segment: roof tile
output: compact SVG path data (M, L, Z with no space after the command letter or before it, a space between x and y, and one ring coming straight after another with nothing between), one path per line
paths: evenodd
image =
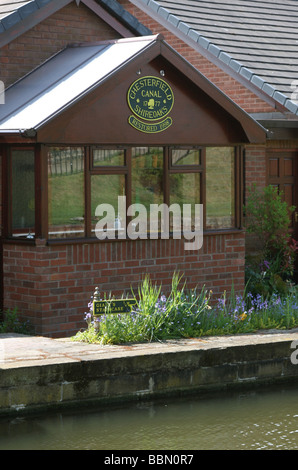
M9 15L2 18L1 22L5 30L7 30L16 24L20 21L21 17L17 11L15 12L14 12Z
M38 6L36 2L30 2L30 3L23 5L18 11L22 19L24 19L25 18L38 9Z
M196 42L198 42L201 35L196 31L192 29L190 29L188 33L188 36Z
M162 7L161 7L158 12L159 15L164 18L167 19L170 13L168 10Z
M190 29L189 25L187 25L187 24L183 22L179 22L178 25L178 29L182 31L184 34L188 34L188 33Z
M221 49L217 46L213 44L210 44L208 48L208 49L211 53L217 57L218 57L221 51Z

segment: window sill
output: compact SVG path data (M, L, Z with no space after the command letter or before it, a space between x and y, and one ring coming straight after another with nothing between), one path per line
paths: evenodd
M142 241L151 240L161 240L161 238L154 239L149 237L145 239L130 240L129 238L123 239L112 239L100 240L94 236L89 238L71 238L49 239L37 239L5 238L1 239L4 244L15 244L27 246L27 245L36 246L42 246L78 244L91 244L105 242L103 243L110 242L108 243L119 242L132 242L142 240ZM238 228L230 228L232 229L227 229L205 230L203 234L204 237L242 233L245 232L245 228L236 229ZM169 240L174 239L170 236Z
M75 244L88 244L99 243L127 242L142 241L153 240L161 240L160 237L156 239L152 239L148 236L146 239L142 239L132 240L128 238L124 239L110 239L100 240L95 237L86 238L68 239L48 239L47 242L48 245L52 245ZM204 231L203 236L210 236L225 235L241 233L245 232L245 229L241 228L240 229L234 228L229 229L213 230L208 230ZM170 234L169 240L173 239ZM163 241L167 239L162 239Z

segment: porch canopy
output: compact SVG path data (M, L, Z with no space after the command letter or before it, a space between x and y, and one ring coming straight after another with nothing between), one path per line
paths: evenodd
M60 144L130 144L205 145L221 145L265 142L266 130L254 120L168 45L160 35L95 43L77 44L67 47L11 86L5 91L5 104L0 106L0 142Z

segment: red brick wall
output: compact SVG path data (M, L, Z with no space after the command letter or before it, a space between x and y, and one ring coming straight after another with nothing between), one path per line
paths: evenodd
M248 191L254 183L260 189L266 186L266 145L260 146L248 145L245 149L245 186L244 205L248 195ZM245 239L246 256L256 252L260 246L258 239L251 234L247 233ZM244 227L245 225L245 218L244 220Z
M245 180L246 190L250 187L255 183L258 187L263 188L266 184L266 146L256 146L250 145L246 146L245 153Z
M29 246L9 244L4 244L4 303L6 308L17 307L19 316L28 319L35 328L37 334L54 337L70 336L86 326L83 319L89 301L95 287L99 287L101 293L110 291L116 295L120 295L124 292L130 294L131 286L136 290L144 274L149 273L152 280L162 284L164 293L169 291L174 270L183 275L188 287L195 287L211 289L215 300L225 289L228 293L233 282L236 292L242 292L244 285L243 271L244 257L244 233L239 232L231 234L205 235L202 249L198 251L184 251L184 240L145 240L45 246L41 240L38 246Z
M238 82L193 49L171 33L162 26L147 15L128 0L117 0L120 4L143 24L149 28L154 34L161 33L167 42L194 66L239 105L248 112L272 112L274 109Z
M108 39L116 39L120 37L114 30L86 7L81 3L78 8L75 2L73 2L37 25L4 47L0 51L0 61L1 79L5 84L6 87L36 67L69 44L80 42L87 42L98 41Z

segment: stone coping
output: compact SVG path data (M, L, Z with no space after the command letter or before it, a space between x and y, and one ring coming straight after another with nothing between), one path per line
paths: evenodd
M298 340L298 328L290 330L263 330L256 333L225 336L210 336L206 337L171 340L147 343L138 343L118 345L108 345L90 344L72 341L71 338L55 339L37 336L29 336L17 334L0 334L0 369L10 369L22 367L30 367L71 362L91 361L103 359L136 356L140 356L164 353L173 353L199 350L222 349L238 346L268 344L273 343Z

